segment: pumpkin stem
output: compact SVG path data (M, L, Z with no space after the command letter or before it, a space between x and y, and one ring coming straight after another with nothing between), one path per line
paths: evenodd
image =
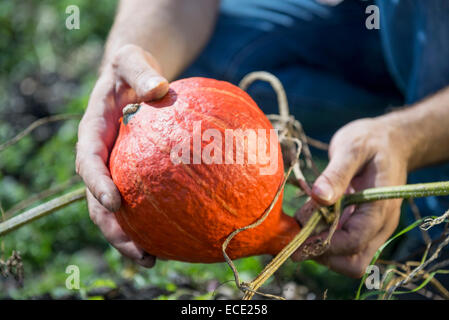
M126 126L130 120L140 108L140 104L127 104L123 109L123 122Z

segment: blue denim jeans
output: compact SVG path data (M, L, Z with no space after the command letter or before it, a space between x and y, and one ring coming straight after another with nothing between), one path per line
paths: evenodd
M433 93L449 84L449 1L435 0L393 0L365 1L347 0L334 7L322 5L313 0L222 0L221 10L213 36L201 54L181 77L198 76L211 77L224 80L237 84L243 76L252 71L266 70L279 77L286 89L291 111L297 119L301 121L308 135L326 141L343 125L355 119L381 115L390 107L413 103ZM275 94L266 83L256 82L249 90L250 94L266 114L278 113ZM410 174L409 183L443 180L449 180L449 165L423 170ZM449 200L433 198L417 200L423 215L439 215L449 208ZM365 23L368 16L364 9L373 4L379 5L380 13L380 29L367 30Z

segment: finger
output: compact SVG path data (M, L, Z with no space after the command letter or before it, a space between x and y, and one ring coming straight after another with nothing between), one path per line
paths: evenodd
M368 246L368 242L373 238L391 225L395 226L398 222L400 214L401 199L395 199L393 200L386 200L363 204L357 206L352 214L343 215L341 221L341 227L335 233L332 239L328 253L338 255L345 254L353 254L361 251ZM374 185L389 185L387 181L382 180L381 173L372 178ZM367 187L372 186L369 183Z
M340 218L339 219L337 228L339 229L343 228L342 227L348 220L355 211L356 210L356 206L354 205L350 205L345 208L341 214Z
M358 147L358 143L348 143L347 141L340 143L338 140L333 142L330 155L330 161L323 173L318 177L313 186L312 191L312 197L319 202L325 205L330 205L334 203L342 196L349 185L351 180L369 159L367 152L364 147Z
M96 134L92 132L91 134L79 135L79 141L77 145L77 149L76 164L77 172L83 179L87 187L103 206L110 211L115 212L120 208L121 202L121 197L118 190L112 180L108 169L106 166L106 162L108 150L102 141L88 138L90 136L95 136Z
M369 241L377 235L382 228L382 208L379 203L372 203L374 204L363 205L352 214L341 228L336 230L331 239L329 247L326 250L326 255L351 255L363 251L368 245ZM310 250L306 250L309 246L313 247L315 243L323 243L328 237L330 231L326 231L308 238L306 242L291 256L294 261L302 261L310 258L307 253Z
M337 229L334 234L327 252L334 255L344 255L357 253L365 249L368 245L369 241L375 237L381 230L385 221L384 217L385 203L379 202L360 205L347 219L340 229Z
M76 158L76 171L83 179L87 187L104 207L111 211L115 212L120 208L121 198L118 190L110 177L110 173L106 165L110 150L115 139L118 126L118 114L114 111L115 103L108 88L109 83L99 79L92 93L87 110L79 125Z
M135 92L138 99L143 101L159 99L167 93L169 88L168 81L160 75L160 69L155 59L150 54L139 47L134 45L126 45L119 50L114 60L113 65L116 75L123 79Z
M368 241L367 247L353 254L345 255L334 255L328 252L316 259L317 261L327 265L333 270L344 274L351 277L358 278L364 274L367 266L368 266L377 250L382 246L392 234L398 225L400 216L400 201L389 201L389 204L386 208L388 217L382 227L378 234Z
M140 265L147 267L152 267L155 263L155 258L142 250L124 233L117 221L113 213L106 210L95 198L89 190L86 191L89 212L92 220L100 229L107 241L123 255L133 260Z
M348 205L348 206L344 208L339 219L337 228L339 229L343 228L342 227L350 217L355 211L356 210L356 206L354 205ZM348 187L345 192L345 195L354 193L355 191L354 186L353 188L352 183L353 179Z
M343 217L348 220L342 222L341 229L337 230L333 237L329 251L332 254L351 254L359 252L365 248L370 240L376 236L383 229L387 226L397 221L400 213L401 199L397 200L389 200L379 201L358 205L352 215ZM395 174L386 169L379 162L376 166L371 162L363 168L363 172L356 178L352 180L351 184L355 184L362 189L377 186L387 186L392 184L391 180L398 181L399 178L393 177L389 177ZM357 178L361 180L356 182Z
M360 278L365 274L367 266L369 265L376 252L385 242L388 239L389 235L386 231L378 234L375 238L371 240L366 248L362 251L356 254L350 255L324 255L320 257L316 258L316 261L326 266L332 270L352 278Z
M344 256L327 256L314 259L319 263L326 266L330 269L336 272L355 279L362 277L365 272L366 268L369 264L373 255L375 254L375 249L372 253L370 249L370 252L366 251L365 254Z
M310 199L295 213L295 217L301 226L305 226L305 225L312 215L314 211L318 209L321 206L312 199ZM343 225L344 223L354 211L355 210L355 206L347 206L343 211L339 221L339 225ZM354 192L353 188L349 187L346 191L345 193L350 193Z

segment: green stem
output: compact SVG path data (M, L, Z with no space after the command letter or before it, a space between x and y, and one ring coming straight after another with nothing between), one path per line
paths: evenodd
M445 196L449 195L449 181L444 181L440 182L426 183L386 187L382 187L367 189L357 193L345 195L343 199L343 207L350 205L363 203L380 200L393 199L403 198L401 199L415 198L433 196Z

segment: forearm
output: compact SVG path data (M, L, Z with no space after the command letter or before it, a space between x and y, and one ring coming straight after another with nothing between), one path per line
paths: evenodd
M386 115L382 117L382 121L386 121L386 125L392 126L397 133L394 138L399 140L398 148L403 148L403 151L408 159L408 170L413 170L430 165L444 162L449 160L449 87L444 89L432 96L412 106Z
M175 77L191 62L208 40L213 29L219 1L215 0L122 0L119 5L117 14L106 45L102 66L107 66L118 49L127 44L134 44L151 53L156 59L161 67L163 75L170 81Z

